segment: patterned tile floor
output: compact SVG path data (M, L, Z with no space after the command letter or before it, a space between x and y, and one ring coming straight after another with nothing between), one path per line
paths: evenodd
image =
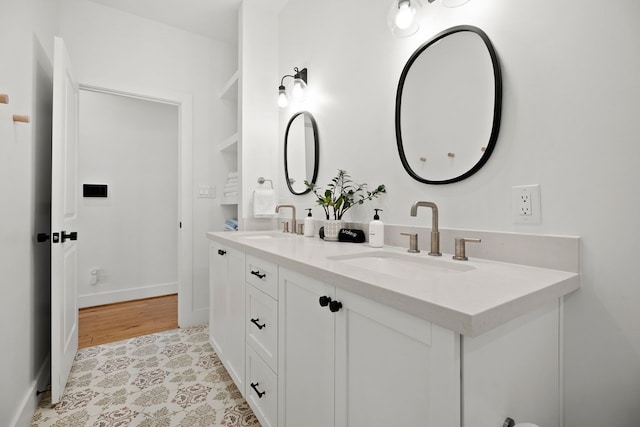
M62 401L56 406L51 406L49 392L45 394L33 418L32 427L129 427L217 426L234 427L260 427L259 423L208 342L208 330L205 325L147 335L123 341L82 349L77 353Z

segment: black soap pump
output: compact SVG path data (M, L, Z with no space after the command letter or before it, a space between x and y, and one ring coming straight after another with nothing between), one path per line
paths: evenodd
M384 245L384 223L380 219L378 212L383 210L381 209L374 209L375 213L373 219L369 224L369 245L372 247L379 248Z
M308 213L304 220L304 236L309 237L313 237L315 232L314 221L312 217L312 210L311 208L307 208Z

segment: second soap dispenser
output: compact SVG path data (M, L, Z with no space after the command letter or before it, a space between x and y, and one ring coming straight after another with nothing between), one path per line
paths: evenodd
M308 214L304 221L304 236L311 237L313 237L315 232L314 221L312 215L312 208L307 208Z
M384 245L384 223L380 219L378 211L382 211L382 209L375 209L374 219L369 223L369 245L372 247L379 248Z

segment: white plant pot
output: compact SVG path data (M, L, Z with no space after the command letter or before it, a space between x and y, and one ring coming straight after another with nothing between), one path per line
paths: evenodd
M344 220L325 220L324 227L324 233L326 241L338 241L338 236L340 229L344 228Z

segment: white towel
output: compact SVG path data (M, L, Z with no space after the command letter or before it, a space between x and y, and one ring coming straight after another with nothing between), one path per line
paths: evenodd
M258 189L254 190L253 195L253 209L255 218L261 218L272 217L276 215L275 209L277 204L276 196L274 190L266 188L264 189Z

